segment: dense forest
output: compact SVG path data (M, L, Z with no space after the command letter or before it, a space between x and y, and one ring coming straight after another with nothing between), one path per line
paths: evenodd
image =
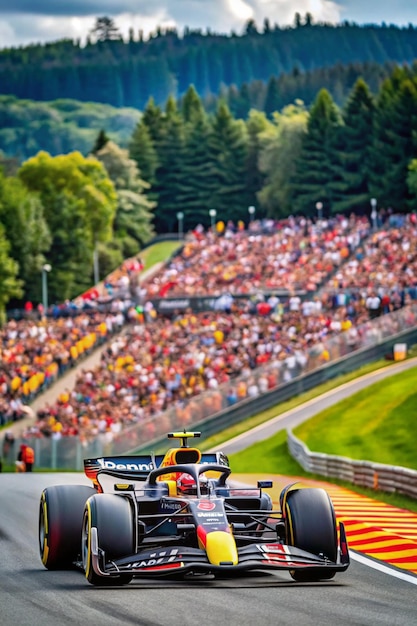
M186 231L202 223L206 228L215 220L247 223L252 219L267 217L278 219L301 213L312 220L339 213L359 212L371 216L371 206L377 211L417 211L417 63L412 59L406 65L388 61L381 66L374 62L292 72L260 81L222 88L219 98L199 93L195 86L190 84L180 98L172 94L161 104L151 96L142 111L62 98L48 103L20 100L11 95L0 98L0 138L21 129L21 151L5 151L0 160L0 316L8 304L40 299L40 276L44 262L54 268L48 280L51 301L62 301L82 293L94 281L92 257L98 254L101 279L125 259L139 252L155 233L174 232L181 227ZM288 101L280 100L285 79L292 88ZM303 88L309 89L311 103L302 100ZM262 98L263 106L257 106L251 98ZM308 25L295 29L309 34ZM415 33L412 28L393 32Z
M13 95L25 99L48 101L67 98L104 103L117 107L132 107L142 110L151 96L161 106L171 94L175 98L180 98L192 83L202 98L219 94L224 87L234 86L238 88L255 81L268 82L272 76L278 77L283 74L303 73L322 68L371 62L381 65L388 63L411 63L417 56L417 28L413 26L402 28L391 25L359 25L347 22L338 25L314 24L309 13L303 18L296 13L294 27L281 27L266 20L261 29L252 21L248 22L242 34L221 35L207 31L185 29L181 35L174 29L158 30L146 40L141 33L131 33L128 41L124 41L118 32L116 24L108 18L99 18L86 45L68 39L48 44L0 50L0 94Z
M43 150L55 155L77 150L87 156L99 130L104 130L110 138L122 147L127 147L133 131L140 118L141 112L133 108L119 108L95 102L84 102L71 99L63 99L47 102L19 99L15 96L0 95L0 149L7 157L15 157L21 162ZM313 70L303 73L295 70L288 74L284 73L277 77L273 76L266 82L256 81L245 83L239 88L234 85L222 88L218 96L211 95L201 98L205 111L214 115L220 98L226 103L235 118L246 120L252 108L264 112L271 120L274 113L299 99L309 108L321 88L326 88L338 106L343 106L358 78L363 78L374 95L378 92L384 80L389 77L397 64L390 62L383 65L370 62L351 65L340 65Z
M209 210L215 210L219 220L248 221L248 206L256 206L256 217L280 218L293 214L302 214L315 218L319 202L324 215L346 212L370 213L370 198L376 198L379 208L407 211L417 209L414 183L417 148L417 64L411 68L395 68L374 97L362 77L357 80L343 107L339 107L325 88L319 90L311 107L298 100L269 116L252 108L246 121L235 118L226 103L220 100L215 114L208 115L195 89L191 86L178 105L172 97L163 109L151 101L146 107L129 144L129 151L143 177L150 185L149 194L155 199L154 222L157 233L175 229L177 212L183 212L186 228L193 228L196 223L209 224Z

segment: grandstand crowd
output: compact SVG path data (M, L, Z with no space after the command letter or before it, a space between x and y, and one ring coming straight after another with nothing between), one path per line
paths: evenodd
M90 292L86 311L78 301L71 315L60 315L58 310L47 318L11 320L1 329L0 418L3 423L19 419L34 396L68 368L81 363L74 389L67 389L54 404L46 405L38 412L36 421L25 433L25 437L52 437L77 436L85 440L99 436L112 440L133 425L157 417L173 407L181 411L203 392L222 390L223 403L230 405L248 397L254 397L330 359L328 340L335 339L340 354L362 345L376 318L405 307L417 298L417 225L414 215L390 215L376 230L366 217L340 216L314 221L299 217L275 222L268 220L250 223L250 229L242 230L229 223L219 231L198 228L188 235L180 252L148 280L140 280L141 263L126 263L104 282L109 307L101 311ZM158 299L186 296L211 296L217 300L214 310L196 312L189 308L162 315L151 303ZM105 343L100 364L92 370L82 369L82 356L99 344Z

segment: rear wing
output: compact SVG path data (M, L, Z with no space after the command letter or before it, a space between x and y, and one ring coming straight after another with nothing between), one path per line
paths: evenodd
M95 483L98 472L104 470L110 473L114 471L118 473L135 474L137 478L145 480L151 470L155 469L160 467L166 455L156 455L146 454L148 455L128 456L118 456L84 459L84 470L87 477ZM218 464L229 467L228 459L224 454L220 452L214 453L202 453L200 464Z

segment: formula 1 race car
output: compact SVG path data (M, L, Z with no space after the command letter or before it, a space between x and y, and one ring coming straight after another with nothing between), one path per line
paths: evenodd
M167 437L181 439L180 447L172 448L163 456L150 455L88 459L84 461L85 472L95 486L65 485L48 487L41 493L39 521L39 545L42 562L47 569L65 569L77 566L84 570L87 580L94 585L126 585L134 577L167 576L187 576L206 573L214 576L231 577L239 572L255 570L287 570L295 581L315 581L332 579L337 572L346 570L349 565L349 555L343 523L337 526L333 506L327 492L320 488L305 488L296 483L287 486L280 494L280 510L274 510L271 497L263 490L272 487L271 481L260 481L256 488L234 484L229 479L231 472L226 456L221 453L203 453L197 448L188 446L188 438L198 437L201 433L170 433Z

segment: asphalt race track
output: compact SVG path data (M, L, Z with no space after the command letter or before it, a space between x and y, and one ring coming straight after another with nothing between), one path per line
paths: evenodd
M42 489L53 484L90 484L83 474L35 474L0 474L0 626L64 626L68 625L109 626L132 624L143 626L280 626L415 626L417 622L417 592L416 577L399 578L393 575L399 571L387 566L380 570L369 566L373 562L368 559L353 560L346 573L337 575L332 581L310 584L295 583L287 572L252 575L233 579L215 580L201 578L184 581L152 580L134 580L128 587L97 589L88 584L81 571L51 572L45 570L40 560L37 539L39 499ZM223 445L222 450L229 454L272 435L278 430L296 425L329 405L382 378L416 365L417 359L412 359L356 380L271 421Z
M269 626L274 625L355 626L414 626L417 622L417 585L382 572L354 561L346 573L337 575L334 580L323 583L303 584L293 582L288 573L264 574L216 581L202 578L186 581L149 580L133 581L128 587L98 589L89 585L80 571L50 572L44 569L39 557L37 534L39 500L42 489L52 484L77 483L89 484L82 474L0 474L0 626L63 626L67 625L114 626L121 624L132 624L144 626L196 626L200 624L210 626Z

